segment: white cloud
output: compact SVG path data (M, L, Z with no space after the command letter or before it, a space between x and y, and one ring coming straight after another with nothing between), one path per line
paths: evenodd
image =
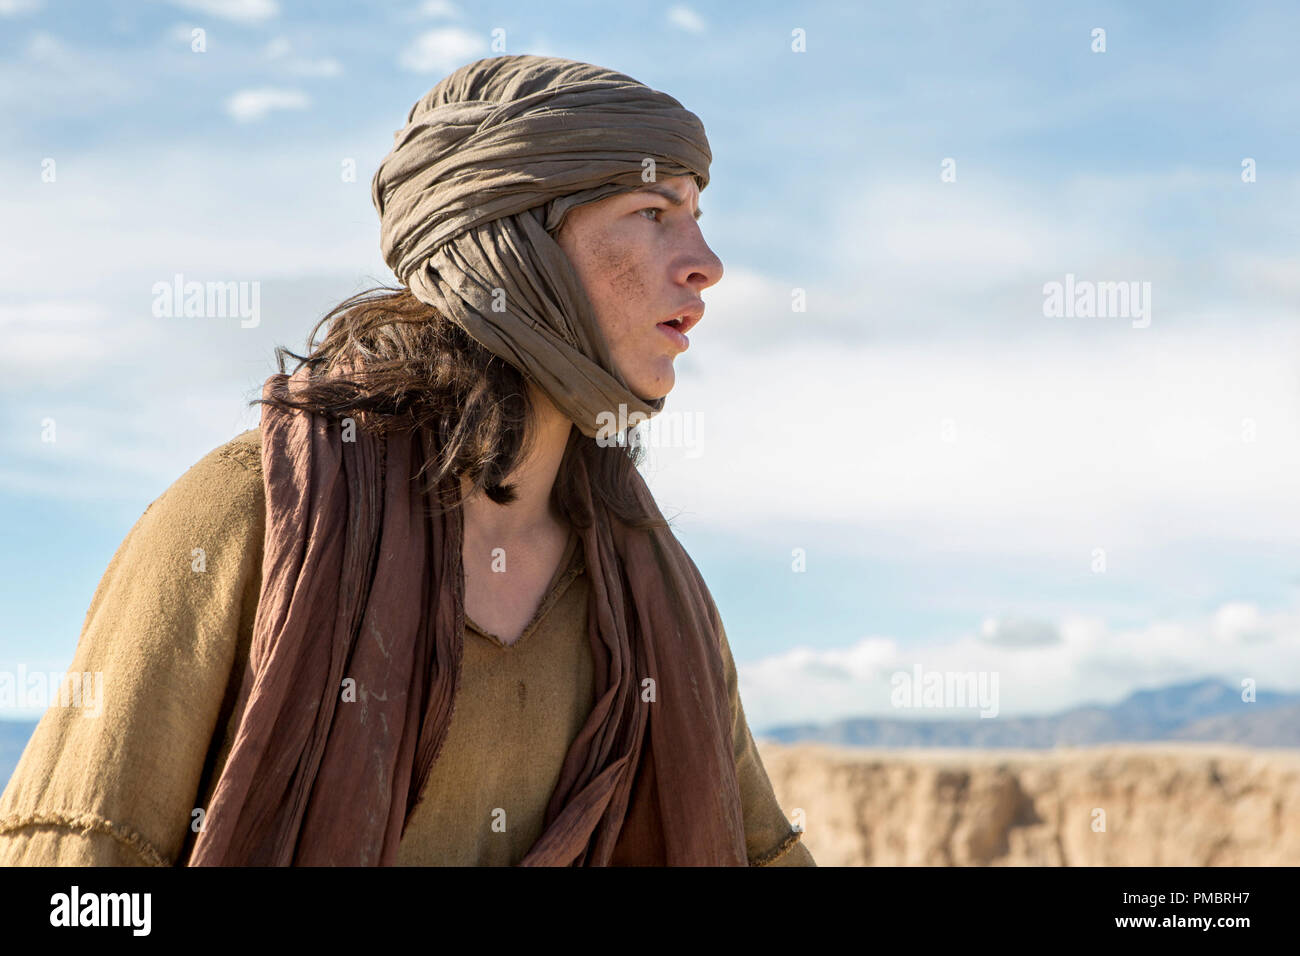
M0 17L10 17L22 15L34 12L42 8L43 4L42 0L0 0Z
M109 311L102 303L84 300L43 300L19 304L0 305L0 333L6 345L0 352L0 376L8 383L19 383L33 377L33 370L44 370L35 377L47 386L52 383L73 384L85 379L90 371L101 364L110 362L123 346L121 340L110 333L108 326Z
M700 16L691 8L681 5L674 5L668 12L668 20L670 24L691 33L700 34L705 33L706 25Z
M240 122L250 122L260 120L274 110L297 109L306 109L310 104L310 98L300 91L295 90L270 88L240 90L228 98L224 105L225 111L233 118Z
M150 286L182 270L199 279L266 280L284 276L335 275L350 279L366 270L391 281L378 252L379 223L368 192L369 176L392 142L387 123L358 138L356 153L331 138L310 142L214 145L203 149L148 142L132 148L117 142L58 158L56 183L41 183L40 166L23 157L0 158L0 180L10 184L4 201L4 221L24 224L22 229L0 230L0 287L8 291L0 300L12 302L39 289L60 289L60 297L99 300L129 294L123 308L148 310ZM355 160L356 182L342 181L343 159ZM95 268L69 269L69 262L93 263Z
M36 31L29 36L25 49L25 57L34 63L61 69L69 69L77 64L77 55L59 37L44 31Z
M54 34L37 29L27 37L19 56L0 58L0 123L12 124L12 132L0 126L0 139L17 143L19 135L32 136L28 122L39 122L52 114L70 122L88 115L101 120L106 110L117 107L136 92L138 80L111 54L95 47L73 46ZM32 90L39 90L39 96L32 96Z
M959 158L957 183L940 183L938 159L931 170L870 170L861 184L849 180L785 221L775 221L749 204L729 210L719 226L721 242L775 231L790 237L781 282L807 289L808 313L785 326L793 337L856 325L859 340L883 335L931 339L936 333L955 338L994 334L1037 334L1039 330L1022 330L1026 320L1042 320L1043 284L1071 274L1085 280L1150 282L1157 325L1179 311L1185 320L1203 321L1197 313L1231 313L1233 323L1256 321L1263 307L1273 311L1293 305L1300 282L1294 263L1270 237L1284 233L1286 216L1300 200L1300 177L1269 185L1277 200L1266 210L1224 208L1222 175L1196 169L1109 177L1076 176L1049 193L1038 188L1042 203L1026 199L1025 187L1006 182ZM1154 241L1179 208L1218 208L1219 229L1183 233L1177 242ZM844 152L855 152L859 144L845 144Z
M277 17L279 13L279 7L276 0L169 0L173 5L186 9L241 23L257 23Z
M339 75L343 72L341 65L337 60L327 57L314 59L291 56L293 46L287 38L280 37L270 41L262 53L266 59L274 61L290 74L311 77L330 77Z
M1251 677L1262 690L1300 691L1300 614L1295 609L1266 614L1251 604L1232 604L1202 619L1154 621L1143 627L1113 628L1091 617L1067 617L1051 625L1060 632L1061 641L1029 646L994 646L972 633L948 643L911 646L883 636L866 637L851 647L819 650L804 647L738 665L742 699L751 728L858 717L941 719L971 715L950 710L902 709L891 707L891 677L895 672L934 671L997 673L998 717L1046 714L1089 703L1113 703L1135 690L1215 676L1233 686ZM1223 618L1250 618L1252 638L1225 645L1222 636Z
M288 55L291 51L292 45L288 39L284 37L277 37L270 41L265 48L262 55L268 59L277 59Z
M461 17L461 10L447 0L425 0L417 10L417 16L432 18L441 18L452 19Z
M980 630L980 638L989 644L1011 647L1023 647L1054 644L1062 640L1058 631L1051 622L1014 617L992 617L984 620Z
M1225 271L1240 283L1242 287L1252 289L1261 294L1274 295L1291 306L1300 301L1300 263L1292 256L1275 256L1253 255L1236 252L1226 258L1223 264Z
M683 513L684 528L701 516L742 536L784 541L791 527L817 526L849 536L896 533L940 547L965 547L984 554L1076 555L1086 568L1094 547L1109 549L1112 561L1134 561L1134 551L1155 542L1186 540L1272 541L1300 534L1300 510L1294 506L1294 476L1300 473L1300 413L1293 356L1300 353L1300 333L1288 326L1240 327L1227 348L1221 330L1154 336L1151 329L1065 339L839 344L818 339L739 353L721 330L712 339L708 311L679 367L664 413L694 414L704 420L697 449L650 448L645 471L661 506ZM744 462L748 479L737 483L733 463Z
M487 42L481 35L456 27L445 27L426 32L418 36L399 56L399 63L406 70L422 73L449 73L483 56L487 51Z
M1244 602L1232 602L1219 608L1213 617L1212 634L1217 641L1225 645L1235 645L1253 643L1270 639L1268 624L1255 605Z
M792 312L793 292L798 283L762 273L742 265L728 265L724 263L724 277L720 283L704 292L706 307L699 334L709 338L725 340L746 351L770 349L773 339L791 338L791 322L804 323L804 318Z

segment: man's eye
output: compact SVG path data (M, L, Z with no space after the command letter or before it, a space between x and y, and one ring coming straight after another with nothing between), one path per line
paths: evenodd
M648 207L638 211L642 213L650 212L658 214L662 214L663 210L657 207ZM659 222L659 219L652 220L653 221Z

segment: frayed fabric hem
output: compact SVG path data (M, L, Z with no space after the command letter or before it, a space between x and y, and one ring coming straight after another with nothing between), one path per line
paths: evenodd
M171 865L148 840L135 831L94 814L85 812L77 813L59 811L16 815L0 820L0 834L14 832L28 827L53 826L74 830L80 833L98 832L108 835L121 844L135 851L150 866L166 867Z
M750 860L750 866L766 866L770 865L790 850L800 838L802 834L802 830L792 829L778 846L772 850L756 858Z

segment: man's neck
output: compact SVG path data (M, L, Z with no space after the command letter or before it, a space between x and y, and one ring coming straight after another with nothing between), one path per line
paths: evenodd
M463 510L466 538L508 542L530 537L540 532L554 529L561 519L550 508L550 498L573 424L538 387L529 382L529 394L534 416L527 455L507 477L506 482L513 485L518 497L510 505L500 505L490 500L480 490L465 500ZM468 488L469 482L462 478L462 488Z

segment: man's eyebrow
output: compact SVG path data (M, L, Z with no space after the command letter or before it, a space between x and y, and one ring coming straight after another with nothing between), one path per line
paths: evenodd
M667 199L676 206L680 206L684 204L684 198L668 187L661 184L656 183L641 187L636 191L641 192L652 192ZM697 208L694 214L695 221L698 221L703 216L703 211Z

